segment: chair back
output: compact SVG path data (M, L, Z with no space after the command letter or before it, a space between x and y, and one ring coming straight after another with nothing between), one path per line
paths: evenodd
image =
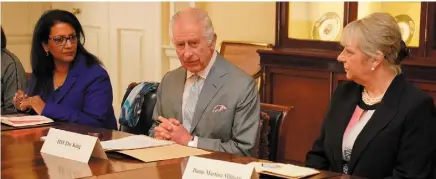
M32 73L27 72L25 73L27 80L31 80L30 79L32 75Z
M223 57L243 70L249 74L254 76L260 72L260 57L256 50L263 49L271 49L273 45L272 44L262 43L241 42L233 41L222 41L220 49L220 53Z
M141 134L148 135L148 132L151 127L153 123L153 117L152 119L155 103L156 105L157 90L152 90L145 94L144 95L144 100L141 108L141 112L139 120L137 125L133 128L128 126L122 125L120 125L120 131L122 131L134 134ZM132 89L139 84L134 82L134 83L129 84L129 85L124 95L121 105L122 105L127 98Z
M257 50L262 49L273 49L273 44L263 43L242 42L234 41L222 41L220 49L220 54L226 59L243 70L254 78L257 82L258 90L262 87L261 84L262 77L261 73L260 58L259 53L258 55Z
M282 126L288 114L292 107L272 104L260 103L261 111L261 121L259 127L259 134L257 138L257 158L264 159L272 161L280 161L282 158L284 152L282 148L280 139L283 134Z

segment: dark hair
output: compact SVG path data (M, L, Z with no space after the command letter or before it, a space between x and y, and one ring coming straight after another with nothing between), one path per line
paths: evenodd
M6 47L7 40L4 32L2 26L1 28L1 49L7 48Z
M77 33L79 41L77 45L77 50L75 58L80 54L85 57L87 66L90 66L96 64L101 64L101 61L95 56L89 52L84 48L85 36L81 25L77 18L71 13L67 11L61 10L48 10L42 15L36 24L34 30L31 51L31 64L32 68L33 78L35 78L35 84L29 88L30 95L35 95L41 92L45 93L49 93L53 88L53 74L55 67L54 60L52 55L47 55L41 43L48 43L48 39L52 28L55 24L60 23L66 23L71 25Z
M402 40L401 39L400 45L400 49L398 53L397 58L395 61L396 64L400 64L405 58L409 56L409 50L406 45L406 43Z

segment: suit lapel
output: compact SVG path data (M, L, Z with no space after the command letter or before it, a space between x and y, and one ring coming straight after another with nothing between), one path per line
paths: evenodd
M65 96L70 90L73 86L77 78L85 71L87 67L86 64L86 59L83 55L79 54L77 54L76 58L69 70L67 77L64 83L60 89L59 93L56 99L56 103L59 103Z
M224 83L224 77L227 73L224 69L223 65L223 60L221 56L217 55L216 61L210 70L209 74L203 86L199 97L196 106L193 118L192 125L190 133L192 133L194 129L195 129L205 110L210 102L218 92L220 90Z
M58 95L56 99L56 103L59 103L65 96L70 90L70 89L74 84L76 80L78 75L73 75L69 76L71 75L69 74L66 79L60 90Z
M331 153L333 154L334 163L339 170L342 170L342 166L343 162L342 157L342 147L343 135L355 109L355 108L359 101L361 96L361 86L356 85L356 87L349 91L344 94L347 94L339 99L341 99L335 107L335 111L332 112L329 118L334 121L331 125L332 129L328 131L333 131L331 139L332 141Z
M183 99L184 87L186 79L186 69L185 69L181 67L177 72L176 78L172 84L171 83L172 87L170 88L174 88L174 93L171 95L174 95L174 97L170 99L174 99L173 103L173 107L175 110L175 115L176 119L183 123L182 106Z
M365 149L378 133L384 129L390 122L394 118L398 111L398 106L400 97L403 91L405 80L402 75L396 76L387 90L384 97L379 105L373 115L357 137L353 146L349 167L349 172L352 173L356 165Z

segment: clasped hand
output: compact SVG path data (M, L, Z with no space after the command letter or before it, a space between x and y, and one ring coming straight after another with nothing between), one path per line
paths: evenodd
M185 129L183 125L181 125L179 121L173 118L168 118L168 119L161 116L159 116L158 119L161 123L154 129L154 134L155 138L163 140L169 140L177 143L183 145L187 145L189 141L193 140L193 136Z
M39 95L34 96L30 97L21 90L18 90L15 94L14 98L13 99L13 103L16 109L20 110L21 111L26 111L30 109L33 109L37 114L41 115L43 110L45 106L45 102L43 101Z

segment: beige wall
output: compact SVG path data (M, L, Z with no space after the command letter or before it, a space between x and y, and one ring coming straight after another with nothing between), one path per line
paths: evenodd
M208 11L211 18L214 24L216 33L218 34L217 48L218 51L222 40L243 41L265 43L269 43L274 44L275 32L275 2L196 2L195 5ZM161 37L163 44L168 44L170 39L168 33L170 2L162 2L162 25L161 23L162 30ZM17 53L24 63L26 70L30 70L29 52L30 47L15 47L11 44L11 50ZM162 55L162 73L169 71L169 60L166 55ZM16 35L8 31L10 24L9 26L8 20L3 18L4 24L7 28L5 29L8 35ZM49 9L50 2L45 3L34 3L37 4L47 4L44 10ZM31 32L30 28L25 28L27 36L30 36ZM16 12L15 8L8 8L12 10L11 13ZM176 3L176 9L181 7ZM39 15L35 15L35 18L39 18ZM12 15L8 15L8 17L15 17ZM5 11L1 13L5 16ZM30 44L30 39L26 42ZM186 5L188 3L182 3Z
M162 30L161 36L162 44L167 46L170 40L169 37L169 33L168 28L169 30L170 16L170 3L168 2L162 2L161 7L161 22L162 20L161 27L161 32ZM162 67L161 71L162 73L161 75L163 76L169 71L170 67L170 59L165 53L163 49L162 52Z
M206 9L213 22L218 37L217 46L218 50L222 40L243 41L274 44L275 32L275 2L207 2L199 5L199 7Z
M51 3L45 2L1 2L1 24L4 30L6 36L7 42L7 49L16 55L20 60L26 72L31 72L30 51L33 31L35 24L43 12L51 8L50 7Z

